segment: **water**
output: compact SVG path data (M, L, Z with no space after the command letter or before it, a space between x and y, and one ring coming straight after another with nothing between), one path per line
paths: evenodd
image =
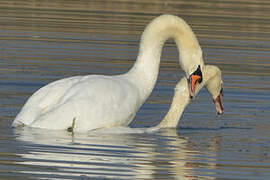
M270 174L270 68L270 4L267 0L231 1L154 1L101 1L16 1L1 1L0 8L0 179L85 179L89 178L102 179L270 179ZM168 109L172 98L174 85L183 76L183 72L179 70L176 47L172 41L168 41L163 52L158 82L151 96L141 108L130 127L91 132L84 134L23 128L15 129L9 128L12 121L29 96L39 88L55 80L70 76L92 74L105 74L110 75L124 73L132 66L137 54L140 35L147 23L161 13L169 13L181 16L190 24L198 37L203 49L205 62L219 66L223 73L225 115L217 116L211 100L206 91L202 90L194 101L186 108L178 129L170 129L150 132L146 128L153 126L162 120Z

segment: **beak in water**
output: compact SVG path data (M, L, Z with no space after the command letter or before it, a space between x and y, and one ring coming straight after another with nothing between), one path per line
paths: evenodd
M223 93L221 89L219 96L218 94L217 98L213 100L214 103L218 114L221 115L223 114L224 108L222 101Z
M198 82L201 83L202 81L202 74L201 69L199 64L197 70L190 75L189 80L189 86L190 98L196 97L195 96L195 92L196 86Z

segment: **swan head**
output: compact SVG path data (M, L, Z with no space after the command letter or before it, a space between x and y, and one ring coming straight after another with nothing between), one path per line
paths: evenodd
M192 98L196 95L195 92L197 84L202 82L203 81L203 77L201 69L201 67L202 66L198 65L197 69L190 75L188 79L189 89L190 98Z
M219 68L215 66L210 65L206 65L208 66L205 66L205 77L207 80L205 81L207 81L205 85L207 90L210 94L211 95L216 108L217 112L219 115L223 114L224 108L222 99L223 97L223 87L222 74Z

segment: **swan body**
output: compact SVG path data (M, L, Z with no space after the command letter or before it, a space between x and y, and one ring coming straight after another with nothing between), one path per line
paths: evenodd
M18 115L13 124L23 121L22 123L34 127L50 129L67 129L72 123L75 118L75 128L81 128L78 130L83 131L105 127L127 125L133 118L140 105L138 89L136 87L123 77L103 76L94 76L79 76L65 79L54 82L42 88L31 96Z
M170 107L168 112L162 121L155 128L155 129L160 128L176 128L183 112L185 108L190 102L188 84L187 79L183 78L176 84L175 89L174 96ZM197 94L201 88L205 87L212 97L217 110L218 114L222 114L224 109L223 110L222 98L223 94L222 93L222 89L223 83L222 78L222 74L219 68L215 66L211 65L205 65L204 68L203 75L204 79L202 83L197 86L196 93Z
M179 58L180 65L186 74L186 78L192 79L197 72L199 72L199 78L202 80L201 70L204 65L201 49L196 37L186 22L180 18L172 15L163 15L154 19L146 28L142 35L141 40L138 57L134 65L127 73L114 76L92 75L67 78L53 82L43 87L34 93L27 101L13 122L12 126L26 125L32 127L59 130L64 130L71 127L75 131L84 131L107 127L128 125L132 120L140 107L150 95L156 82L158 75L162 48L165 42L169 38L174 38L180 53ZM191 85L194 93L194 90L197 80L198 75Z

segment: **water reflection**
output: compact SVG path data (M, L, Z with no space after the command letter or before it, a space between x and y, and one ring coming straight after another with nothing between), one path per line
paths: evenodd
M19 129L14 129L16 136L17 145L20 146L20 152L16 154L24 160L16 163L28 166L20 173L27 174L31 174L37 177L52 177L51 173L56 177L60 176L63 177L95 177L120 178L135 178L152 179L161 178L178 179L180 178L193 179L199 176L192 170L202 166L207 166L207 168L215 168L214 158L213 154L207 161L202 161L197 158L201 154L196 148L196 143L189 141L188 137L183 136L183 134L179 136L177 130L172 129L155 132L148 132L144 129L118 128L113 128L107 131L92 132L87 135L83 134L73 134L63 131L46 131L38 129L24 128ZM218 149L220 139L218 138L211 142L210 148Z

